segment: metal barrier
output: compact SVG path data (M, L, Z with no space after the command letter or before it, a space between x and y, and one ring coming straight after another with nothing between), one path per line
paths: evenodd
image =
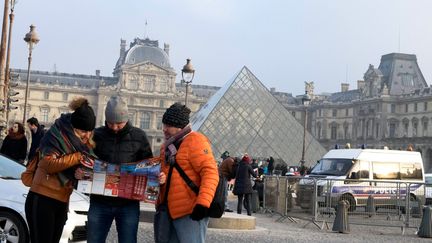
M294 223L296 218L309 221L306 225L312 223L321 229L334 221L337 203L342 200L346 201L351 224L392 227L400 227L403 234L406 228L419 228L421 221L422 209L430 193L422 183L376 180L331 179L315 177L299 177L269 176L264 179L264 208L266 212L276 213L281 216L278 220L289 219Z

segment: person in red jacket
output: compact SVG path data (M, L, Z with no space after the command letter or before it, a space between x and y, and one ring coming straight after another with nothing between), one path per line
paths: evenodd
M190 109L180 103L176 103L167 109L162 118L164 136L166 141L161 148L161 170L167 177L166 182L161 186L161 190L157 204L157 211L162 203L168 206L168 211L172 220L168 225L164 225L164 227L170 227L169 242L205 242L206 232L209 220L208 211L216 190L219 179L216 161L214 158L209 140L202 134L198 132L192 131L189 122ZM174 163L178 164L189 178L199 187L199 191L198 195L188 186L177 170L174 167L170 177L169 170ZM154 239L158 242L156 233ZM165 197L166 190L168 190L167 196ZM155 229L159 226L155 224Z

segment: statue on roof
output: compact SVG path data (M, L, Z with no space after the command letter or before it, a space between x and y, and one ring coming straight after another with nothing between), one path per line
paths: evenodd
M313 81L309 82L306 82L305 80L305 89L306 93L310 95L311 96L313 96L314 92L314 83Z
M382 90L381 95L389 95L389 90L386 83L384 83Z

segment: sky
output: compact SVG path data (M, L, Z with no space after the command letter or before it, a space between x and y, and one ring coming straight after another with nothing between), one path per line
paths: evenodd
M432 51L430 47L432 42L432 1L428 0L209 0L69 0L17 0L12 34L11 68L27 69L28 48L23 39L31 24L35 25L40 41L33 51L32 70L93 75L98 68L103 76L111 76L120 52L120 39L125 39L128 47L135 37L159 40L159 46L163 49L163 43L170 43L170 57L171 65L177 73L178 83L181 76L181 70L187 58L191 58L196 72L193 84L222 86L244 66L248 67L267 88L299 95L304 94L304 81L313 81L316 94L340 91L340 83L350 83L350 89L355 89L370 64L378 67L382 55L397 52L417 55L418 63L428 84L432 81Z

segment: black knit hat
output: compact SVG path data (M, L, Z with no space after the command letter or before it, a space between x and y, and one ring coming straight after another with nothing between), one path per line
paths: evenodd
M72 114L71 117L71 122L73 127L77 129L80 129L86 131L90 131L94 130L96 121L96 118L93 109L89 106L87 102L78 107Z
M187 107L186 106L179 103L175 103L169 107L164 114L162 120L163 124L164 124L179 128L183 128L187 125L189 124L189 115L192 111Z

